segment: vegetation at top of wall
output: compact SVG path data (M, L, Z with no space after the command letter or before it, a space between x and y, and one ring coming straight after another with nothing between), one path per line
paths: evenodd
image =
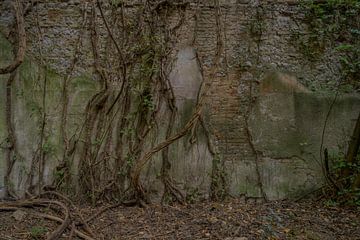
M311 62L315 64L320 60L324 61L328 58L336 59L338 62L337 69L331 69L333 77L324 83L311 82L312 90L323 92L327 94L335 92L335 96L329 109L327 117L331 112L333 105L336 101L339 94L344 93L349 93L360 92L360 2L357 0L325 0L321 1L307 0L302 0L301 7L305 14L303 21L307 24L307 32L302 32L294 31L291 38L297 49ZM325 120L323 131L322 141L320 149L320 158L323 165L323 169L330 188L331 203L337 202L355 205L360 205L360 181L358 152L359 148L360 130L360 117L359 115L351 140L348 144L348 149L346 154L331 159L328 155L327 150L323 145L324 135L326 128L328 117ZM334 162L333 169L329 166L329 160Z
M292 41L300 52L310 61L316 63L324 54L330 50L333 55L337 55L339 63L341 77L340 82L334 82L335 87L331 90L340 88L341 91L345 92L360 91L360 83L359 79L360 73L360 4L359 0L329 0L323 1L303 0L301 6L305 12L305 16L304 20L308 27L308 33L293 32L292 37Z

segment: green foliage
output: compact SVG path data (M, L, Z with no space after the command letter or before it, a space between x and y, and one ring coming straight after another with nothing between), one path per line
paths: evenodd
M354 174L354 175L359 174L360 174L360 154L357 155L357 158L354 164L348 163L345 159L344 154L334 154L331 158L331 159L333 163L332 169L336 177L341 177L341 171L348 170Z
M337 193L339 198L344 199L345 199L345 204L348 205L352 206L356 206L360 207L360 188L350 189L352 188L345 188Z
M169 204L175 202L176 200L175 201L174 196L168 193L165 193L163 196L162 202L165 204Z
M308 31L306 34L295 31L292 32L291 40L296 48L309 60L315 62L321 57L326 50L332 50L334 54L338 55L341 68L342 79L341 80L342 85L347 85L341 89L348 93L351 89L360 90L360 83L359 79L360 73L360 31L358 23L360 20L360 1L356 0L329 0L323 1L303 0L302 3L303 10L305 11L305 21L308 27Z
M336 49L342 56L340 59L340 64L341 62L343 76L346 83L355 87L355 89L360 89L360 78L359 80L360 72L360 41L359 39L358 42L354 44L343 44L339 45ZM360 35L358 35L358 37L360 40Z
M341 203L348 205L356 206L360 206L360 188L353 188L352 185L356 178L360 173L360 154L357 155L357 158L354 164L348 163L345 158L343 154L334 154L331 158L332 163L332 167L331 172L337 182L341 183L341 189L337 192L335 197L326 201L325 204L329 206L333 206L338 205ZM345 180L342 173L347 170L351 172L350 176Z
M265 15L264 9L261 7L260 7L256 9L256 13L253 20L251 22L250 21L249 30L250 35L254 40L258 45L261 41L262 35L266 28Z
M129 154L127 154L127 156L125 158L126 163L127 167L131 168L133 166L134 162L135 159L133 155Z
M306 14L305 19L309 27L313 41L317 40L321 45L326 46L335 47L335 48L341 44L352 44L359 39L357 39L359 30L357 24L360 11L360 3L356 0L328 0L323 2L303 1L302 5L305 9Z
M122 2L122 0L110 0L110 4L116 7L120 5Z
M194 203L199 200L199 198L201 195L198 189L199 188L189 188L188 190L187 188L186 195L186 202L191 203L191 204Z
M155 106L152 99L152 95L149 93L144 93L144 95L142 97L142 102L141 102L143 109L145 109L149 111L153 111L155 110Z
M55 145L48 139L46 139L43 144L42 149L44 153L48 155L52 155L54 154L56 150L55 149Z
M93 144L91 145L98 146L100 145L102 141L101 138L95 138L97 139L93 139L91 143Z
M60 185L64 182L63 181L65 176L65 170L63 169L55 169L54 174L55 182L59 183L57 184Z
M227 194L226 183L226 179L227 177L226 172L222 163L220 157L217 153L214 157L213 162L213 171L211 175L211 186L212 198L217 200L219 199L223 199L225 198Z
M40 226L34 226L30 228L30 235L32 239L41 239L43 236L48 230L47 228Z
M42 109L41 107L37 102L33 101L27 101L26 103L27 107L30 111L30 117L37 117L38 119L39 115L40 117L42 113Z
M136 63L134 67L135 70L131 77L131 87L132 91L139 102L138 107L138 113L152 113L155 109L155 105L153 99L153 85L156 80L161 78L160 73L159 66L164 53L164 44L161 38L155 36L150 33L144 32L139 39L130 49L137 58Z
M329 199L325 201L324 204L325 206L330 207L334 207L339 205L338 202L332 199Z
M121 130L120 129L121 134L122 134L127 137L128 137L132 136L135 132L135 129L131 126L133 125L128 125L130 126L127 126ZM133 118L131 117L126 118L129 120L127 121L133 121Z

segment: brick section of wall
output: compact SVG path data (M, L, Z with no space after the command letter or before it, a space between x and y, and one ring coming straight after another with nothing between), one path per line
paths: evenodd
M244 119L249 106L250 85L252 85L252 96L256 96L258 84L266 72L275 70L291 73L298 77L299 81L306 85L310 82L315 83L325 83L330 79L338 78L338 72L331 71L338 65L335 55L331 55L331 50L325 52L323 57L315 64L308 61L295 47L291 40L292 33L296 31L306 34L306 25L302 22L304 15L296 1L222 1L228 3L222 5L222 22L224 29L224 39L226 46L226 53L223 59L223 67L214 83L210 98L210 107L211 122L214 127L215 134L218 138L220 148L228 160L253 160L253 155L249 148L244 123ZM197 35L198 49L206 66L210 62L215 48L216 39L214 9L210 6L202 6Z

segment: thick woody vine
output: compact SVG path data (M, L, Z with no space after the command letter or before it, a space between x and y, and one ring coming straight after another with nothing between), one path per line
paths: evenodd
M132 13L127 12L123 2L106 5L101 1L94 1L84 5L83 9L81 29L76 43L74 55L69 68L63 79L62 97L63 107L61 113L61 134L63 145L63 157L55 170L58 174L53 185L49 187L61 190L72 182L71 169L76 150L80 158L80 175L78 179L81 191L94 203L99 199L118 200L122 203L131 203L131 199L140 204L147 200L147 194L140 179L141 171L151 160L154 154L163 150L162 161L161 179L165 187L164 194L180 202L186 201L183 194L176 186L170 174L169 146L195 129L201 118L202 111L208 91L220 65L221 55L224 48L221 35L219 2L215 0L217 46L209 78L205 79L200 91L198 101L190 120L176 133L174 125L176 117L176 99L168 77L176 51L175 46L178 32L185 20L186 4L175 4L169 1L145 1ZM49 207L63 216L58 217L49 213L38 213L38 217L58 222L58 228L48 235L47 239L57 239L67 229L81 238L90 239L95 236L86 224L99 215L101 211L88 219L84 219L70 200L57 192L48 192L42 181L46 153L44 149L45 129L47 123L46 102L47 80L45 66L40 66L39 79L43 81L42 86L39 145L31 164L31 170L28 179L28 200L0 204L0 211L14 211L23 207L40 208ZM92 97L86 106L86 114L83 126L72 133L67 132L68 124L69 85L81 55L84 30L88 26L91 33L91 42L94 61L94 72L102 86L101 90ZM16 25L13 32L17 34L14 41L15 59L10 65L0 69L1 74L10 74L7 84L6 120L8 129L7 162L8 169L6 177L7 195L17 198L11 187L10 175L16 160L20 155L17 150L12 108L12 84L17 75L17 67L23 62L26 46L23 4L17 0L13 6L16 17ZM157 123L163 107L169 119L165 139L157 139L159 128ZM105 41L99 37L100 24L104 25L107 33ZM178 15L176 23L170 21L170 15ZM38 173L37 189L34 185L34 175ZM43 198L56 198L60 200L48 200ZM39 25L39 38L41 38L41 30ZM154 144L148 145L150 139Z
M223 41L219 1L214 0L214 5L217 40L215 54L209 76L201 85L198 101L188 122L177 130L175 125L177 116L176 100L169 77L176 54L176 46L179 32L186 20L188 3L174 3L170 1L151 1L147 0L134 7L132 12L124 1L112 1L108 3L101 1L92 1L83 3L80 28L70 65L63 77L62 94L62 106L60 122L60 133L63 147L62 157L54 173L54 181L52 186L44 186L43 175L46 158L45 142L48 135L46 131L47 119L46 107L47 69L41 55L39 75L42 87L41 110L39 120L39 145L31 163L31 168L27 178L28 194L40 194L46 188L67 191L74 180L80 183L79 190L94 203L99 199L116 200L135 200L141 203L148 200L146 191L140 178L142 171L156 153L161 151L162 164L160 178L164 185L163 200L170 199L183 203L185 199L184 193L179 189L170 174L171 164L169 149L171 144L189 133L195 134L198 125L203 127L209 140L209 147L214 156L217 155L213 149L210 134L201 116L206 97L219 68L224 46ZM102 88L86 103L84 124L79 128L70 133L68 121L69 101L69 87L84 50L83 45L83 37L87 29L90 33L94 72ZM11 190L10 175L16 160L20 155L16 148L16 140L12 114L11 95L12 84L17 74L16 68L23 62L26 46L24 23L24 13L28 11L29 6L23 7L19 0L14 5L16 24L13 33L17 33L15 40L15 59L10 65L0 69L1 74L10 74L7 86L6 116L8 128L7 163L6 186L8 186L8 195L17 196ZM164 139L159 138L161 128L157 123L160 118L166 118L168 123L166 127ZM72 175L74 160L79 156L79 177ZM37 21L40 40L41 28ZM193 43L196 49L196 32ZM199 17L199 6L195 18ZM201 68L201 60L198 56L198 61Z
M25 53L26 47L26 36L23 12L23 7L21 2L17 0L13 5L14 10L16 19L16 23L14 27L14 31L10 32L9 36L15 44L14 51L16 51L15 56L16 56L12 63L5 67L0 69L0 74L10 74L6 84L6 123L8 135L7 140L6 163L7 168L5 178L5 196L17 196L12 190L10 179L10 175L14 166L16 159L20 157L17 148L16 139L14 131L13 117L12 106L12 86L15 79L17 75L17 69L21 64L24 60ZM13 32L17 36L11 36Z
M176 29L159 28L156 24L161 20L158 14L159 11L183 11L184 6L173 6L169 5L161 6L152 4L146 0L134 15L139 18L138 22L130 22L123 3L112 5L111 14L106 16L101 2L97 1L93 7L93 13L98 9L100 13L101 19L97 19L94 13L92 17L92 38L93 54L95 58L95 69L103 83L103 89L93 97L87 106L84 134L86 140L80 161L81 187L93 201L101 197L110 199L117 198L127 192L131 198L134 193L125 183L131 178L130 173L135 161L139 158L151 134L156 135L156 123L160 111L161 103L165 98L170 105L173 97L172 90L166 75L167 59L171 51L169 47L170 41L175 41L164 34L168 31L176 31ZM105 59L100 57L98 47L97 20L102 21L108 33ZM173 189L164 171L165 188ZM112 151L111 141L116 133L116 149ZM112 71L104 71L103 62L111 66ZM120 30L116 33L110 23L116 23ZM108 85L119 86L118 92L111 90ZM113 160L114 162L115 170L111 172ZM104 184L95 187L95 182ZM175 108L170 108L173 112ZM112 55L114 51L116 55Z
M256 8L254 15L254 19L249 25L249 35L252 40L256 46L255 48L255 52L251 52L249 49L250 54L254 54L255 63L255 67L248 69L254 77L249 82L249 86L248 99L249 103L248 108L245 115L245 121L247 140L254 155L255 159L255 169L257 180L257 184L259 188L261 196L264 201L268 201L267 196L264 190L262 178L260 171L260 161L259 154L254 145L252 136L251 132L249 128L249 118L256 100L255 89L256 91L256 86L254 86L255 80L260 78L260 71L256 68L260 63L261 52L260 48L265 27L264 10L264 5L259 4Z
M132 183L136 190L137 196L138 197L142 198L145 193L140 181L140 177L141 171L144 167L151 159L152 156L159 151L169 146L170 144L184 136L188 133L195 127L199 120L202 112L206 97L211 86L211 84L215 77L220 65L221 55L224 47L221 33L220 16L220 7L218 1L214 1L215 9L216 24L217 40L217 45L212 67L211 66L210 72L209 79L205 79L199 96L198 102L190 119L180 131L172 136L168 137L162 142L157 145L147 152L141 157L139 158L131 172Z
M177 37L177 32L181 27L184 21L187 4L176 4L166 1L156 2L144 1L142 5L137 8L136 12L128 13L123 2L114 3L105 9L101 1L95 1L92 6L92 11L90 19L91 37L95 72L102 84L102 89L92 97L86 108L86 117L81 136L82 146L80 160L80 177L81 191L94 202L102 197L109 200L117 199L128 200L147 201L147 194L141 182L140 177L142 170L149 162L155 153L162 151L162 160L161 179L165 188L163 199L170 198L180 202L184 202L184 195L176 186L169 173L171 167L169 159L169 151L168 146L194 129L199 120L207 92L218 68L223 47L221 36L219 3L215 0L216 17L218 37L216 54L210 76L202 86L200 96L191 118L177 133L173 133L175 128L176 111L175 96L168 75L171 70L173 59L176 52L174 48ZM157 121L164 108L168 122L165 139L156 139L159 131ZM99 46L99 24L103 24L108 36L104 46ZM170 24L170 16L174 14L178 16L175 23ZM148 146L148 142L154 142L156 146ZM100 54L100 48L105 49L104 55Z
M46 136L47 116L46 109L47 71L40 48L39 82L42 81L42 87L39 141L31 166L27 182L27 200L0 204L0 211L14 211L23 207L42 208L50 208L62 218L48 213L38 213L39 217L59 222L58 228L48 235L47 239L58 239L67 228L71 233L85 239L93 239L94 235L86 224L99 215L101 211L88 219L84 219L70 200L59 193L46 191L46 187L63 190L74 181L71 173L75 156L79 156L79 176L76 180L80 183L79 190L95 204L98 199L117 200L123 203L137 203L142 204L148 200L148 194L140 177L144 169L150 162L155 154L162 151L161 179L164 185L164 200L169 198L181 202L185 201L184 195L177 187L170 174L171 164L169 150L171 144L188 134L195 134L199 124L206 130L210 151L216 155L212 148L211 137L202 118L203 108L209 91L219 69L224 50L223 33L219 0L214 0L216 43L216 49L208 77L204 81L199 91L198 101L188 122L177 131L175 125L177 113L175 96L169 78L176 52L176 43L179 31L184 23L188 4L169 1L155 1L145 0L132 11L128 11L124 1L112 1L109 5L99 0L84 3L80 27L71 64L63 78L61 119L60 127L63 155L55 171L55 180L53 186L44 186L43 178L45 162L48 157L44 148ZM68 129L69 87L83 50L83 35L88 28L90 32L94 72L102 88L86 104L84 121L81 128L70 133ZM0 74L9 74L6 89L6 122L8 131L7 146L7 170L5 182L8 196L17 197L11 188L10 175L16 160L20 157L17 148L12 109L12 90L14 80L17 76L17 69L24 60L26 45L24 18L27 6L24 11L22 3L18 0L13 3L16 20L14 43L15 57L13 62L0 70ZM157 122L164 112L168 122L164 139L158 137L160 129ZM224 188L224 183L217 185L213 181L212 190L219 191L219 186ZM211 176L224 178L216 168ZM38 21L39 39L42 32ZM49 200L45 198L58 198L60 200ZM198 57L199 66L202 60Z

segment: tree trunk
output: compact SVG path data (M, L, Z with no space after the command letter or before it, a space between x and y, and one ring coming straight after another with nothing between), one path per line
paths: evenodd
M346 157L346 159L347 163L352 164L354 164L355 163L357 154L359 149L360 143L360 112L359 114L353 134L351 139Z
M352 165L356 163L356 159L360 144L360 112L354 129L353 134L351 138L346 156L346 162L350 165ZM343 173L343 177L347 180L352 173L350 168L346 168ZM360 181L354 181L353 186L354 188L354 185L359 185L360 183Z

